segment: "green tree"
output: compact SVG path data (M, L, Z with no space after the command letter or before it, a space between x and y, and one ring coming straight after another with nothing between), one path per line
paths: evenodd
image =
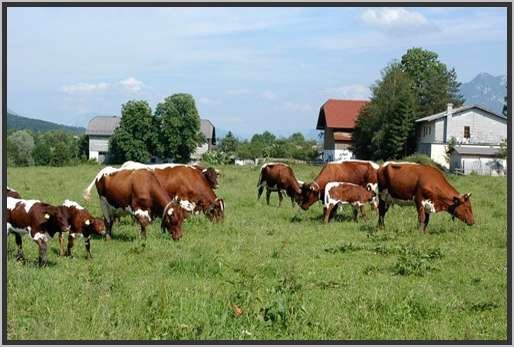
M416 115L416 98L414 93L411 79L401 68L399 64L393 63L382 72L382 80L372 87L372 97L370 103L362 110L357 122L353 136L354 142L353 150L358 157L376 160L397 159L413 152L415 144L415 126L414 122Z
M454 69L448 69L446 65L440 61L437 53L419 48L411 48L402 56L400 65L402 70L408 74L412 80L418 104L418 118L437 113L445 109L448 103L452 103L456 106L460 106L465 102L459 90L461 84L457 82L457 76Z
M88 160L89 156L89 139L88 135L81 135L78 140L78 155L81 160Z
M25 130L20 130L13 133L7 137L6 145L8 161L11 165L22 166L26 166L33 165L34 163L32 152L35 146L34 139L32 135L29 131Z
M225 137L220 141L220 145L219 148L221 151L229 153L236 152L238 146L238 142L237 138L233 135L231 131L229 131Z
M507 140L505 139L503 139L500 144L500 148L498 153L498 157L504 159L506 159L508 155L508 147Z
M44 165L61 166L70 164L79 159L79 140L78 136L67 133L62 130L54 130L39 134L38 134L35 140L35 147L33 151L33 155L36 165Z
M148 162L151 156L159 152L159 131L158 124L152 114L151 108L147 102L143 100L132 100L122 105L120 126L115 131L109 142L110 154L109 162L120 163L129 160L144 162Z
M175 94L168 97L162 102L157 105L155 113L160 126L160 138L161 147L159 152L162 158L171 158L175 161L180 162L188 162L192 153L201 144L204 139L200 131L200 119L193 97L188 94Z

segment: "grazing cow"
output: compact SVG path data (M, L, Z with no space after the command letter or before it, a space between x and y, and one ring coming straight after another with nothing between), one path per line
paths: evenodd
M319 200L323 201L324 190L327 182L347 182L356 184L361 186L366 187L368 183L372 183L372 189L377 193L377 172L380 166L372 161L354 160L345 160L347 161L331 162L326 164L313 182L302 185L302 195L300 205L302 209L306 210L314 203Z
M17 199L21 199L21 197L19 193L15 190L9 187L6 187L6 193L7 197L15 198Z
M384 227L384 221L385 215L389 207L393 204L415 204L418 214L419 227L421 232L425 232L429 221L430 214L442 211L446 211L452 215L453 219L456 217L469 225L474 225L474 219L470 199L471 193L459 194L457 190L451 186L441 171L434 167L415 163L403 162L387 162L382 165L378 172L379 206L379 227Z
M292 205L294 206L294 201L300 199L302 181L297 180L292 169L286 164L278 162L266 163L261 167L259 179L257 184L258 192L257 200L259 200L265 187L266 189L266 201L269 206L270 202L270 198L271 192L277 192L279 197L279 205L280 207L283 197L283 192L291 198Z
M145 164L133 161L127 161L119 168L133 169L137 168L140 169L145 168L154 169L158 168L163 169L170 167L185 166L196 169L196 170L200 171L211 189L216 189L218 186L218 177L220 176L220 172L218 170L211 167L205 167L199 163L191 164L178 164L174 163L154 164Z
M224 203L223 199L217 197L210 185L200 170L188 165L176 164L147 165L131 162L135 164L129 164L125 163L121 168L126 170L137 169L144 169L149 170L154 173L159 182L171 197L176 197L177 199L192 202L195 212L202 212L212 221L216 222L221 221L224 217Z
M362 186L346 182L330 182L325 185L324 200L324 223L329 223L331 219L335 216L338 206L348 204L352 205L354 216L354 220L357 221L358 213L360 209L361 217L365 217L364 208L364 203L369 203L376 206L376 195L371 184L367 184L367 188L363 188Z
M89 201L92 186L95 185L98 192L106 226L108 239L112 236L112 227L116 217L127 214L131 215L139 222L141 229L140 236L146 239L146 228L156 216L161 218L161 229L167 229L174 240L179 240L182 235L181 225L183 221L192 210L192 204L186 201L172 200L166 191L160 184L152 171L147 169L134 170L118 169L107 167L99 172L85 191L84 198Z
M103 220L98 218L94 218L88 211L76 202L69 200L65 200L62 205L58 206L58 207L67 220L70 226L67 247L67 251L64 252L63 230L59 232L60 256L72 256L72 250L75 238L79 237L84 238L85 246L88 257L92 258L90 247L91 236L94 234L101 236L106 236L106 228Z
M39 265L42 266L47 263L47 242L57 232L69 230L70 226L66 218L58 208L49 204L36 200L26 200L7 197L7 231L14 234L18 249L16 258L20 260L24 258L22 246L22 235L27 233L38 246L39 250Z

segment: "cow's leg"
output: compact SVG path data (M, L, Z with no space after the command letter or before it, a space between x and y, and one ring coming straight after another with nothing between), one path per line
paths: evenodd
M270 200L271 190L268 188L266 188L266 199L267 205L270 205Z
M87 258L93 258L92 256L90 247L91 235L90 235L86 237L84 241L85 241L86 255Z
M278 191L279 202L278 206L280 207L283 199L283 195L281 191L279 189Z
M39 239L35 241L37 243L39 250L39 256L38 260L39 266L43 266L47 264L47 245L46 241L42 239Z
M65 256L64 249L64 242L63 233L61 232L59 232L59 237L58 235L59 241L59 248L60 252L59 253L60 256ZM68 237L71 237L71 232L70 230L70 236ZM69 240L68 243L69 245Z
M331 204L327 205L329 206L324 206L323 210L324 212L324 223L327 224L330 222L330 216L332 211L333 205Z
M102 197L100 201L101 208L104 216L104 222L106 226L106 234L105 239L107 240L111 240L112 238L112 227L114 223L114 217L110 207L107 203Z
M257 200L259 200L264 190L264 185L263 187L262 185L258 187Z
M367 219L367 217L365 211L364 204L360 204L359 206L360 214L363 219Z
M385 215L389 207L387 203L384 200L380 199L379 200L379 204L378 208L379 212L378 227L380 228L384 228L385 225L384 224Z
M295 205L294 196L292 196L291 199L292 206L294 209Z
M430 217L430 213L425 212L425 222L423 230L424 234L426 231L426 229L428 225Z
M354 222L357 222L358 220L359 206L355 204L352 204L352 206Z
M23 260L24 258L24 256L22 246L22 237L19 233L15 232L14 232L17 249L16 259L19 260Z
M66 256L71 257L72 255L72 250L74 243L74 237L71 235L71 231L68 237L67 247Z

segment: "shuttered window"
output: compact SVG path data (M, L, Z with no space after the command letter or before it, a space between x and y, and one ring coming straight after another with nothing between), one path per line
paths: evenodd
M465 126L464 129L464 138L465 138L469 139L470 137L470 128L469 126Z

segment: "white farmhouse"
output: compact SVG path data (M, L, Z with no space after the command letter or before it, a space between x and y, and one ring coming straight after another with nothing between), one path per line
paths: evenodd
M93 159L101 163L105 162L108 152L108 146L110 137L113 135L115 129L119 126L120 118L115 116L97 116L89 121L86 131L86 134L89 138L89 159Z
M93 159L101 163L105 162L108 156L108 150L109 140L120 123L121 118L114 116L96 116L89 121L85 134L89 136L89 159ZM214 147L216 143L215 128L213 124L208 119L201 119L200 130L203 134L206 140L206 142L200 145L192 156L193 159L197 159L201 158L201 155ZM153 158L154 160L158 158Z
M452 104L448 104L445 111L416 120L417 142L417 151L431 157L434 161L447 168L467 174L474 172L481 174L492 175L505 174L506 167L506 161L497 157L501 141L507 138L507 118L477 105L465 105L454 109ZM448 142L452 137L456 139L457 145L448 163L446 156Z

